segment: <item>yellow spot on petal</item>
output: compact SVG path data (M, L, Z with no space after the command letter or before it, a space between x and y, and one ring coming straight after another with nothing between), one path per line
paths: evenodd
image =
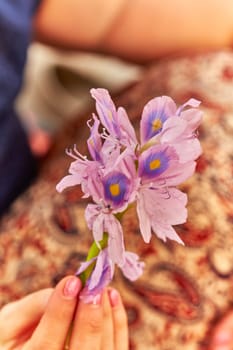
M153 131L157 131L162 127L162 123L160 119L155 119L152 124L152 127Z
M110 192L112 196L118 196L120 193L120 188L119 184L111 184L109 187Z
M114 119L113 118L112 113L113 112L109 111L107 113L110 120Z
M154 159L154 160L150 162L150 170L154 170L160 168L161 164L161 161L158 159Z

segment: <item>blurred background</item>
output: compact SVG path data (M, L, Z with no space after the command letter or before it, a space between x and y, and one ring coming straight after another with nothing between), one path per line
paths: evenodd
M142 75L143 67L139 65L131 63L121 59L101 54L90 53L81 51L67 51L49 46L41 43L32 43L29 49L26 69L25 69L23 86L16 102L16 107L23 122L26 127L30 127L30 119L32 127L35 124L53 134L57 132L61 127L65 123L70 119L80 116L93 106L89 91L93 87L104 87L114 94L120 91L129 85L139 80Z

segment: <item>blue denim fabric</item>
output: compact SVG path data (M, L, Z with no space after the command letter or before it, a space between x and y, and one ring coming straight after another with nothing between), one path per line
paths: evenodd
M36 163L28 147L26 135L20 123L14 110L14 100L17 95L21 85L24 67L27 53L27 49L30 42L32 33L31 28L32 18L38 4L39 0L0 0L0 216L16 196L24 190L30 182L36 172Z

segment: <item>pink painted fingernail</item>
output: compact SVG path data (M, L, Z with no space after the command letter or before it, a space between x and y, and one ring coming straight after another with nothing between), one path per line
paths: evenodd
M101 304L102 296L101 294L97 294L93 299L93 302L91 302L95 305L100 305Z
M111 306L114 307L118 305L119 303L120 297L118 291L114 289L110 289L109 292L109 297Z
M66 297L71 298L75 298L78 294L81 288L81 283L79 279L75 277L70 277L66 282L63 291L63 295Z

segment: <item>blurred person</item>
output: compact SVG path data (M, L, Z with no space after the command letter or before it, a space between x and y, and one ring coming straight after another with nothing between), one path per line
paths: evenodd
M154 0L136 0L132 1L122 0L88 0L84 1L76 0L43 0L37 12L34 23L36 38L47 43L68 49L83 49L87 51L102 52L130 60L143 63L172 54L184 54L216 49L233 46L233 4L231 0L207 0L203 1L199 0L166 0L162 1Z
M8 304L0 310L0 348L4 350L34 350L38 349L55 350L63 350L67 349L74 350L78 349L87 350L128 350L128 336L127 317L120 295L116 289L109 289L104 291L102 295L98 295L93 303L86 304L78 297L81 290L81 282L76 276L67 276L59 282L55 289L50 288L41 290L33 293L17 301Z

